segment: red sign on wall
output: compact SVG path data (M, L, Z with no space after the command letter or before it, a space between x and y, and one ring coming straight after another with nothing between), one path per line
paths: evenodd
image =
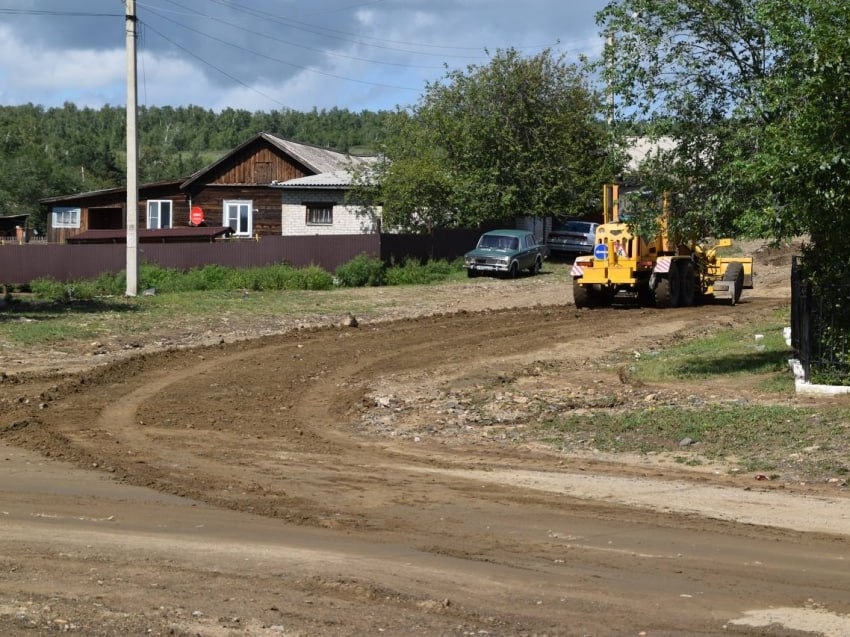
M190 212L190 223L195 226L201 225L204 221L204 213L203 209L199 206L193 206Z

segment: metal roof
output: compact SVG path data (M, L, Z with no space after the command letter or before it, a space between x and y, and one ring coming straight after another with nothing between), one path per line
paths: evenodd
M351 173L345 170L336 170L328 172L303 177L275 184L278 187L287 189L308 188L345 189L351 186L353 177Z
M338 171L352 166L371 164L375 158L371 156L350 155L329 149L284 139L267 133L259 133L229 152L218 160L198 171L181 184L181 188L185 188L222 164L251 144L261 139L285 153L291 158L302 165L309 171L315 173L322 173Z
M367 164L373 162L373 157L360 156L347 154L325 148L295 142L264 133L260 134L271 143L317 173L328 173L338 171L343 168Z
M44 204L64 202L69 203L78 200L83 200L98 196L120 194L126 192L126 187L122 186L105 189L44 198L40 199L39 203ZM146 190L157 188L172 186L178 186L186 178L182 178L146 183L138 186L140 193Z
M219 237L232 235L234 231L229 227L188 226L163 229L140 229L136 231L139 243L177 242L198 241L211 241ZM116 229L112 230L104 229L100 230L87 230L67 238L66 243L126 243L126 230Z
M296 187L337 188L350 186L352 177L346 172L355 167L372 165L376 158L372 156L351 155L329 149L284 139L268 133L259 133L213 162L188 177L143 184L139 186L140 193L150 189L173 186L183 190L251 144L261 139L283 152L310 171L317 174L312 176L318 177L323 173L328 176L319 179L315 182L306 182L296 179ZM72 203L89 199L93 197L126 193L126 187L115 187L106 189L45 198L39 200L41 204Z
M646 137L631 137L627 138L627 149L628 159L627 166L628 170L634 171L638 170L644 161L660 152L664 152L672 150L676 148L677 144L673 137L665 136L658 139L653 139Z

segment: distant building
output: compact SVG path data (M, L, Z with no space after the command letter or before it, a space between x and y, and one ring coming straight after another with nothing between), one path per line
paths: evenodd
M376 231L376 223L356 223L352 222L353 209L343 204L344 194L350 186L350 172L373 161L372 157L356 156L280 138L267 133L259 133L218 160L187 178L144 184L139 187L137 226L140 230L160 231L157 236L168 240L169 235L196 236L177 229L191 227L230 228L233 237L240 238L287 234L350 234ZM48 208L48 242L61 243L82 232L100 230L123 231L126 227L126 187L42 199L40 203ZM291 182L298 183L292 189L283 186Z

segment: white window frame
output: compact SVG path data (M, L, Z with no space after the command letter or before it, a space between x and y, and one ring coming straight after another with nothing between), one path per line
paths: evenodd
M228 226L234 230L234 236L243 237L248 237L252 236L253 228L253 202L250 200L225 200L223 203L223 226ZM244 227L240 227L243 217L243 213L245 213L244 222Z
M313 226L317 225L326 226L333 226L333 216L334 204L331 202L305 202L305 222L307 226Z
M81 228L81 208L77 207L70 207L58 206L52 208L52 226L55 228Z
M171 228L173 224L173 201L167 200L148 200L147 205L147 229L158 229ZM163 208L168 207L167 216L167 220L163 223Z

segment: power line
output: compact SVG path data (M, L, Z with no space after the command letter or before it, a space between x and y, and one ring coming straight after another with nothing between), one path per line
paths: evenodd
M443 68L439 65L413 65L358 57L339 53L286 40L273 36L261 33L251 29L237 25L217 17L199 14L179 14L183 15L197 15L222 24L229 27L269 40L304 50L313 51L324 55L374 64L414 69L435 70ZM165 20L206 37L213 37L171 19L154 9L147 7L149 12ZM172 0L167 0L177 6L183 6Z
M357 36L343 32L285 18L272 14L244 7L224 4L222 6L231 7L257 18L267 21L271 21L304 32L336 40L390 51L431 57L448 58L470 59L469 54L459 55L450 55L426 52L377 44L371 44L367 40L427 48L461 50L466 51L470 50L481 51L484 47L457 47L399 42L391 40L384 40L367 36ZM165 0L189 13L179 14L194 17L201 17L215 21L237 29L245 30L257 34L253 29L246 29L221 18L197 12L173 0ZM277 40L284 43L312 50L317 49L283 40ZM318 50L325 54L330 55L346 56L323 49ZM150 4L140 3L149 11L156 13ZM352 36L356 39L337 36L333 33L339 33ZM409 68L434 68L412 66ZM486 56L480 56L476 59L486 59ZM272 36L264 36L270 39L277 39ZM220 4L216 0L209 0Z
M304 64L299 64L254 50L253 44L260 38L328 56L372 64L408 69L444 69L446 65L418 65L352 56L321 47L298 44L285 39L261 32L250 25L242 26L215 15L207 15L175 0L163 0L181 10L174 11L150 0L136 1L158 20L168 22L208 40L265 60L297 70L345 82L379 88L419 93L422 89L346 76L329 72ZM276 23L290 29L318 36L410 55L433 57L456 57L471 61L477 57L466 55L441 55L435 51L419 51L380 44L385 43L389 45L402 44L408 47L461 51L482 50L477 47L457 47L407 42L357 35L344 31L323 27L259 10L230 0L207 0L211 3L242 14L249 20ZM185 37L174 37L172 29L158 30L150 20L143 20L137 16L138 23L170 45L231 81L286 109L292 108L259 89L233 72L226 70L192 48L180 43ZM230 29L242 31L253 36L246 47L190 26L190 21L198 18L209 19ZM0 9L0 14L43 16L101 17L124 17L124 13L7 9ZM335 13L382 4L385 0L352 0L350 5L299 14L305 16ZM123 6L126 0L114 0ZM167 17L169 12L178 19ZM172 36L167 35L166 31L172 31ZM557 42L560 47L565 43ZM231 16L238 20L239 16Z
M254 52L211 36L207 36L222 43L291 67L340 80L377 87L416 92L420 89L372 82L342 76L321 71ZM224 70L180 44L170 38L149 24L144 22L146 28L152 31L168 42L207 66L215 70L229 79L269 100L286 108L290 107L271 96L266 94Z
M271 96L266 94L233 75L216 66L207 60L199 56L189 49L172 40L148 24L144 23L145 29L149 29L171 44L197 60L203 64L213 69L234 82L283 107L289 109L290 107Z
M73 17L124 17L123 13L118 14L112 13L86 12L53 11L45 10L2 9L1 9L0 13L4 14L27 15L52 16Z
M153 8L149 3L142 2L147 11L161 19L208 39L261 58L296 69L348 82L382 88L415 92L421 89L359 79L318 70L312 67L293 63L226 40L189 26L182 22L170 18L162 12L173 13L181 16L194 18L201 17L268 40L333 57L400 68L434 70L445 68L444 66L422 65L415 65L364 58L338 53L325 49L298 44L248 28L218 17L195 11L175 0L165 0L183 11L179 12ZM304 30L323 36L322 31L334 31L311 26L298 21L288 20L276 15L242 6L225 0L208 0L212 3L241 11L250 15L289 26L296 25L304 25L317 29L312 31L301 26L291 27L299 30ZM227 77L234 79L230 74L195 52L188 52L195 58ZM415 55L436 56L439 54L367 44L365 45ZM188 51L185 47L179 45L148 23L150 29L182 50ZM247 83L240 81L241 85L253 90ZM356 5L379 4L382 0L375 2ZM470 56L447 56L464 58L468 60ZM422 45L436 49L436 45ZM451 48L464 49L467 47L448 47ZM379 38L369 38L380 42Z
M248 14L278 22L289 26L298 25L306 31L313 33L322 32L342 34L355 39L336 38L373 47L379 45L369 45L365 40L425 48L450 49L464 51L480 51L483 47L467 47L436 45L384 39L361 35L314 25L290 18L286 18L238 4L229 0L207 0L211 3L241 11Z

